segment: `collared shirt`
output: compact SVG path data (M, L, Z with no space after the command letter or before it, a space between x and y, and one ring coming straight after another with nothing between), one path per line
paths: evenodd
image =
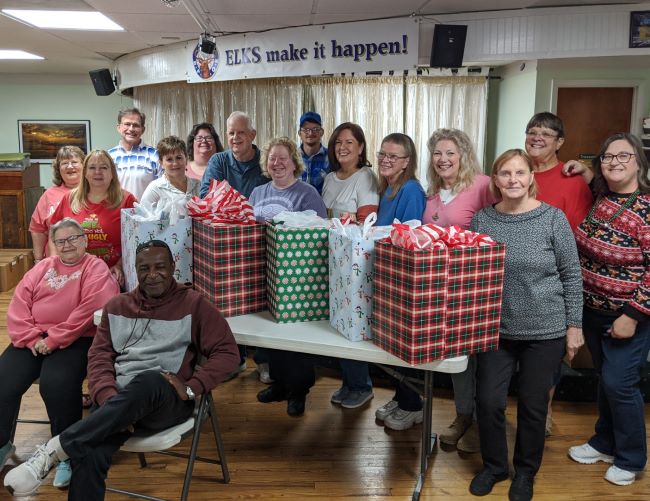
M210 159L202 180L200 188L200 195L202 199L209 191L211 179L228 181L230 186L248 198L255 187L266 183L270 180L262 175L260 165L260 152L257 146L253 145L255 153L252 159L245 162L241 162L236 159L230 149L214 154Z
M155 148L142 144L133 146L131 150L127 151L119 144L108 151L109 154L115 162L119 181L123 189L131 193L140 201L145 189L151 181L160 177L163 172L158 161L158 154Z
M305 167L305 171L301 175L302 180L315 187L320 195L322 192L324 180L329 172L328 150L321 144L320 150L315 154L310 157L305 152L301 143L300 150Z

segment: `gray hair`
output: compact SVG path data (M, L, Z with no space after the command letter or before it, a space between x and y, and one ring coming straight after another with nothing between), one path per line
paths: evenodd
M71 228L75 229L81 233L85 234L84 230L80 223L70 217L66 217L56 223L50 227L49 234L49 239L54 241L54 236L58 230L66 228Z
M228 124L236 120L243 120L246 122L248 130L254 130L251 120L249 115L241 111L233 111L227 119L227 124Z

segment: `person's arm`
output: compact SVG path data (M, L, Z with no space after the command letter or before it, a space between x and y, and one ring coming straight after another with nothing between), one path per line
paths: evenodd
M615 320L612 326L612 336L618 338L627 338L632 337L635 333L638 322L644 322L650 319L650 226L645 225L638 229L638 241L643 255L644 273L635 290L632 295L632 299L626 304L623 310L623 314Z
M154 206L161 198L160 191L157 181L153 181L146 187L140 199L140 203L144 204L150 207Z
M399 199L396 207L395 216L401 222L416 220L422 221L423 216L426 204L426 197L418 181L414 181L413 183L408 183L403 186L404 193L398 195Z
M43 332L37 325L32 313L34 292L38 282L38 278L42 273L39 266L28 271L16 287L7 312L7 329L8 335L14 347L19 348L33 348L38 341L43 338Z
M64 321L48 329L48 336L44 342L50 350L66 348L87 331L93 320L93 315L96 310L103 308L108 300L119 293L119 287L111 275L106 265L102 260L93 257L87 267L82 271L82 275L78 285L80 302L72 310ZM59 293L65 296L65 289Z
M379 205L379 198L377 181L375 176L369 168L364 168L363 177L358 184L356 197L358 206L357 205L356 217L357 221L361 223L364 222L365 218L373 212L377 212Z
M45 257L45 248L48 241L48 237L47 233L42 233L30 231L33 243L33 252L35 264L40 261Z
M327 210L325 204L317 190L312 185L308 185L310 189L306 194L303 200L303 205L299 210L314 210L317 214L319 216L323 218L327 218Z
M562 173L567 176L574 176L579 175L584 179L585 184L589 185L594 177L594 173L588 166L581 162L577 160L568 160L564 165L562 169Z
M210 182L212 179L223 180L225 176L223 165L226 153L221 154L216 152L210 159L207 167L203 175L199 192L200 198L204 198L208 192L210 187Z
M108 318L107 308L105 307L103 312L101 321L88 354L88 386L91 397L94 402L101 406L109 399L118 392L114 364L117 354L114 350L110 333L110 324Z

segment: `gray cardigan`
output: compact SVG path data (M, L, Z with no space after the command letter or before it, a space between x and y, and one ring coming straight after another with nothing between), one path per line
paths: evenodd
M495 240L506 244L505 270L500 335L503 339L526 340L543 340L564 337L568 326L581 327L583 298L581 272L575 240L566 217L561 210L543 203L538 207L522 214L507 214L498 212L492 206L484 208L475 215L471 224L471 230L487 234Z

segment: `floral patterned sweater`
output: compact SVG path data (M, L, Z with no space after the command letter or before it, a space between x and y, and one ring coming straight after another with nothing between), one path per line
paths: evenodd
M650 194L640 194L634 200L630 200L630 194L609 193L595 202L595 207L577 229L575 234L581 262L585 306L617 316L624 313L639 321L644 321L650 319ZM627 201L632 201L629 207L623 208Z

